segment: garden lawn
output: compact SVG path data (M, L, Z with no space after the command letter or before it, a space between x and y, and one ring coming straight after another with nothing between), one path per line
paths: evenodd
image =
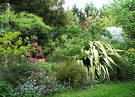
M105 83L93 86L93 88L91 88L84 90L80 90L68 92L67 93L57 94L56 94L51 97L135 97L135 81L127 81L125 82L117 82Z

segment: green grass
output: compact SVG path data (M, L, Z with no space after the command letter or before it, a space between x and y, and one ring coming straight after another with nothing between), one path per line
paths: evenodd
M135 81L127 81L125 82L117 82L105 83L94 86L93 87L93 88L88 89L84 90L80 90L64 93L60 94L56 94L51 97L135 97Z

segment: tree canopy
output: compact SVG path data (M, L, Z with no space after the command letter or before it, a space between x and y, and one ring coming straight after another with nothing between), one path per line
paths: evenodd
M66 19L66 12L65 14L64 9L62 5L64 4L64 0L0 0L1 9L2 11L6 9L7 8L6 4L7 6L7 3L9 3L12 10L15 10L16 13L21 13L19 12L25 11L31 13L33 13L43 18L44 23L48 25L55 26L61 26L65 25Z

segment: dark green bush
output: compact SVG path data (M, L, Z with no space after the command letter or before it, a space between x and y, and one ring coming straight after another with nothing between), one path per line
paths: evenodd
M0 97L11 97L15 96L14 90L12 85L4 82L0 81Z
M126 41L122 42L115 40L113 40L110 42L113 46L115 49L128 50L130 48L135 48L135 40L126 39L124 40Z
M109 71L110 73L110 78L112 81L125 80L132 79L133 77L133 73L132 68L130 68L129 64L118 63L119 67L115 67L117 66L113 67L113 70L110 69Z
M23 60L19 63L13 62L15 63L11 64L9 68L5 70L5 74L4 79L9 82L15 86L22 84L23 84L27 81L29 80L32 81L36 80L36 83L40 85L40 84L45 83L43 82L47 79L44 79L48 76L51 76L50 73L45 71L40 65L37 64L36 65L34 61Z

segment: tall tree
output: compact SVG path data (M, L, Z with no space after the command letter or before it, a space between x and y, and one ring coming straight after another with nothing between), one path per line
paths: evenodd
M92 12L93 10L97 11L96 5L95 7L92 1L90 4L86 3L84 10L87 16L88 18L88 16L92 16ZM90 12L91 10L91 14Z
M64 9L62 5L64 4L64 0L0 0L1 3L0 4L1 5L5 3L9 3L12 9L15 10L16 13L21 13L19 12L25 11L31 13L33 13L43 18L43 20L45 23L45 24L57 26L59 25L60 26L65 25L66 19L66 12L65 14Z
M76 5L75 3L72 8L73 13L76 14L77 14L78 18L79 16L80 22L81 23L83 23L85 20L85 16L81 8L80 10Z

